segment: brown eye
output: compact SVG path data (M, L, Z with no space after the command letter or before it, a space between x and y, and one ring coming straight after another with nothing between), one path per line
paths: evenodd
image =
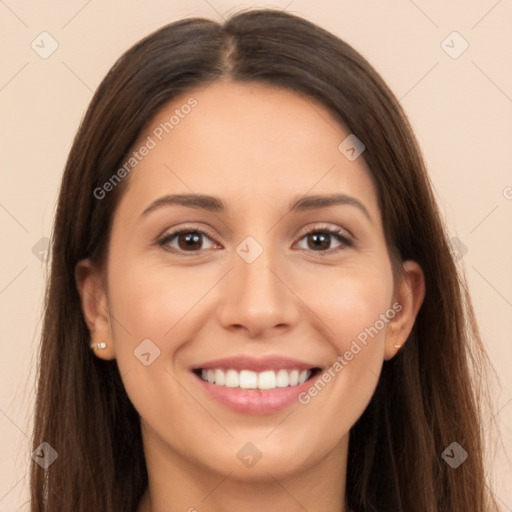
M179 234L177 239L178 241L179 248L183 250L196 249L201 249L202 244L201 235L196 232L191 233Z
M314 249L326 250L330 248L330 242L331 244L330 235L325 233L314 233L307 236L308 247Z
M316 230L308 232L301 237L299 244L300 248L317 252L326 252L332 250L340 250L344 247L348 247L352 246L352 241L343 233L345 232L330 228L317 228Z
M215 244L207 234L199 230L180 230L167 235L158 243L168 250L180 252L198 252L205 249L213 248Z

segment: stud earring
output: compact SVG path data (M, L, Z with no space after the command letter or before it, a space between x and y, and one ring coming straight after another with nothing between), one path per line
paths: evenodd
M106 342L102 342L98 343L93 343L89 346L94 350L95 349L101 350L106 348Z
M399 348L403 345L400 345L394 344L395 349L396 348Z

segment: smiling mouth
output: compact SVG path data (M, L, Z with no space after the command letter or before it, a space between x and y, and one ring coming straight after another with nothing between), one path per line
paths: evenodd
M233 369L208 369L198 368L193 370L194 374L204 381L219 387L223 387L239 389L258 390L264 391L273 389L299 386L314 377L321 371L320 368L312 368L307 370L291 369L267 370L259 372L245 369L240 371Z

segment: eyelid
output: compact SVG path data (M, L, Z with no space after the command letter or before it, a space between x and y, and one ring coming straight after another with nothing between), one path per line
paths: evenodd
M331 233L335 233L345 238L352 243L355 241L355 237L353 236L351 232L344 228L338 226L320 222L316 224L306 226L300 230L297 236L299 239L308 234L318 232L325 231Z
M205 236L211 240L214 244L222 246L216 239L208 230L198 226L199 225L182 225L184 226L177 227L170 230L166 230L163 234L157 237L156 243L161 246L166 246L168 241L183 233L194 232ZM204 251L204 249L197 251L184 251L170 247L167 249L171 252L176 252L180 254L191 255L198 254Z
M300 243L304 237L312 234L321 233L327 233L333 238L335 238L339 244L337 247L332 247L328 249L315 251L315 250L302 249L302 250L320 257L327 257L337 255L341 252L353 247L355 244L355 237L345 229L338 226L333 226L323 223L308 226L302 229L297 236L297 241L294 245Z

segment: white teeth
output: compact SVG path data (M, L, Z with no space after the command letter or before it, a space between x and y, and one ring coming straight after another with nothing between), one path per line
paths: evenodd
M270 370L259 373L258 378L258 389L272 389L276 388L276 375L274 371Z
M276 376L276 386L279 387L286 387L290 385L290 381L289 374L287 370L281 369L283 370L279 370Z
M215 371L215 378L214 382L218 384L219 385L224 385L225 383L225 375L223 371L218 369L216 370Z
M227 387L236 388L234 387L239 387L239 373L235 370L228 370L226 373L225 377L225 381L224 385Z
M253 389L257 387L258 378L258 374L256 372L248 370L242 370L239 375L239 387L245 389Z
M271 389L281 388L303 384L311 375L311 370L305 370L299 371L298 369L290 370L282 369L277 371L271 370L260 372L256 372L249 370L242 370L239 372L233 369L225 371L221 369L201 369L201 379L216 385L233 388L266 390Z

